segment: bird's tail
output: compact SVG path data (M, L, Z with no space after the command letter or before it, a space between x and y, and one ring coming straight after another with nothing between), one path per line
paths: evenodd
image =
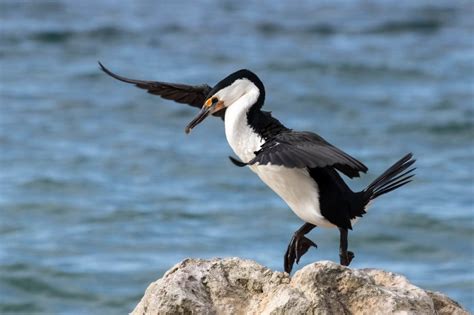
M364 199L368 202L382 195L398 188L410 182L411 182L411 178L416 174L411 174L416 168L409 169L416 161L413 157L413 153L409 153L402 158L394 164L378 177L363 191Z

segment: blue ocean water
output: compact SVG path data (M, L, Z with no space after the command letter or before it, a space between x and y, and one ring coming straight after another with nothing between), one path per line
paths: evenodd
M190 2L172 1L25 1L1 0L0 11L0 314L119 314L131 311L149 284L182 258L238 256L253 259L274 269L282 270L282 255L294 230L302 223L250 170L236 168L226 159L230 152L220 119L208 119L186 137L184 127L196 113L196 109L169 102L109 78L98 70L97 59L114 71L133 78L212 85L231 72L246 67L257 73L267 86L266 108L290 128L314 131L370 167L368 175L349 183L355 189L362 188L405 153L412 151L418 159L416 181L378 200L350 234L350 248L356 253L353 268L380 268L404 274L417 286L446 293L474 312L474 142L474 33L473 1L314 1L224 1L202 0ZM306 255L298 267L322 259L338 260L338 232L330 229L316 229L309 236L320 246Z

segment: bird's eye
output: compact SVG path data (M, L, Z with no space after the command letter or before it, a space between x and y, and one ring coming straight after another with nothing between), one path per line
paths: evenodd
M217 97L213 97L211 100L213 104L217 102L218 102L218 98Z

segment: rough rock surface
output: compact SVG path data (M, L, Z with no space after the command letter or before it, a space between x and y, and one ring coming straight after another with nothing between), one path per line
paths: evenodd
M147 289L145 295L132 313L133 315L166 314L468 314L460 305L440 293L426 291L410 284L405 277L386 271L371 269L351 269L329 261L324 261L311 264L298 271L291 279L288 274L271 270L253 261L236 258L209 260L187 259L170 269L163 277L150 285Z

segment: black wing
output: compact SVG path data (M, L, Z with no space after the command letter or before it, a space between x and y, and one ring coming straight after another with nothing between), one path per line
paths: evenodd
M107 69L104 65L99 62L101 69L107 74L116 79L124 82L133 84L142 89L147 90L150 94L158 95L165 99L172 100L181 103L188 104L194 107L201 108L206 100L209 93L212 89L209 85L205 84L196 86L172 83L153 81L136 80L123 77L116 74Z
M270 164L275 165L280 165L292 168L321 168L331 166L351 178L359 176L359 172L367 172L368 168L359 161L332 145L316 134L309 132L300 132L288 131L277 134L264 143L260 150L256 152L256 157L247 163L250 165L258 163L262 165Z

